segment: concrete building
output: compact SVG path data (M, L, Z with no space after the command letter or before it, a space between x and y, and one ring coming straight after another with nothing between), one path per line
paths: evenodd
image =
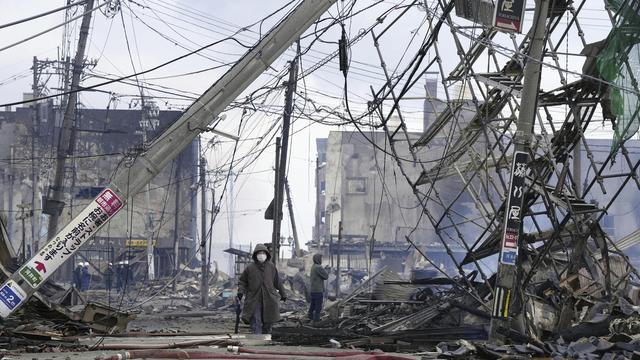
M174 259L174 240L179 240L181 264L190 261L195 251L195 198L192 185L196 182L197 146L195 142L192 147L186 150L151 182L148 205L144 192L138 195L76 255L78 261L88 260L101 269L108 263L126 259L141 269L145 268L145 251L150 228L155 246L157 276L172 275ZM0 207L8 225L9 236L15 249L20 254L24 235L27 257L46 242L48 217L42 210L54 176L56 151L62 118L61 110L49 102L39 104L37 108L25 107L0 112L0 157L5 165L0 170ZM150 111L143 125L141 110L97 109L78 108L72 138L74 150L67 163L64 187L66 204L60 219L60 227L66 223L100 192L118 167L126 167L130 159L137 154L143 139L143 130L146 125L148 141L152 140L181 115L180 111ZM150 213L151 224L144 225L147 220ZM23 232L22 217L26 223ZM23 216L22 207L28 209ZM28 216L32 208L34 217Z
M446 205L465 187L462 178L456 175L445 181L438 181L432 189L430 184L420 185L416 184L423 174L423 167L413 162L409 147L421 138L425 133L410 133L408 142L401 131L394 137L393 144L403 164L404 174L392 156L389 141L384 132L370 131L364 133L353 132L331 132L327 139L317 139L318 166L316 173L316 217L311 248L329 255L332 263L337 263L337 252L341 253L340 267L372 270L368 264L373 264L374 270L382 265L388 265L396 271L408 274L412 268L426 265L419 264L420 256L410 249L406 239L406 235L420 245L422 251L428 252L432 260L454 272L453 265L440 240L436 235L430 218L437 219L443 215L445 209L436 201L428 201L425 214L414 192L414 186L431 193L433 198L439 197ZM446 101L437 98L437 79L428 74L425 89L427 96L424 105L424 131L433 131L434 135L428 147L419 148L417 155L427 171L434 169L435 160L442 157L448 142L457 138L461 131L475 113L469 100L457 99L450 108ZM460 217L478 217L479 213L469 193L463 192L452 211ZM455 119L443 125L438 125L438 115L454 107L458 110ZM446 241L459 259L465 256L464 247L455 241ZM472 147L481 152L486 150L483 141L478 141ZM393 127L399 125L399 120L392 118L388 126ZM339 226L342 222L342 241L338 244ZM461 161L468 159L466 154ZM413 184L409 184L407 176Z

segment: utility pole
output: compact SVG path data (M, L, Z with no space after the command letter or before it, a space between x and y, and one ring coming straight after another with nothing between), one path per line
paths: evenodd
M294 250L292 254L294 258L300 256L299 249L300 249L298 236L297 231L292 204L291 196L290 194L290 190L287 177L285 180L285 187L288 207L291 224L293 233L294 241Z
M321 219L320 214L321 216L320 201L321 193L320 184L319 173L320 175L319 159L320 158L316 157L315 178L315 182L316 194L315 198L316 202L315 213L315 231L313 235L315 244L319 247L320 245L320 229Z
M504 343L506 339L504 333L511 328L510 317L517 317L521 314L511 311L511 305L517 292L516 281L519 266L517 261L518 253L518 248L521 244L520 238L522 226L524 191L524 184L528 167L528 153L534 121L536 116L541 64L546 34L546 21L548 12L549 0L538 0L535 8L533 33L530 32L531 39L530 49L524 71L524 80L522 98L517 126L515 152L511 172L510 184L506 200L504 225L494 298L493 310L489 337L489 341L493 343Z
M24 263L29 257L27 250L26 239L26 231L25 220L33 215L33 212L30 204L23 204L16 205L20 208L20 213L16 215L16 220L20 220L22 225L22 231L21 254L21 263Z
M287 161L291 116L293 112L293 96L296 90L297 77L298 73L298 61L300 54L300 45L298 40L297 45L297 56L290 62L289 77L287 84L287 88L285 96L285 106L283 115L282 136L282 147L280 153L280 157L277 166L277 175L278 179L276 183L276 195L274 199L274 222L273 237L272 241L275 246L273 251L276 255L273 262L276 263L279 250L279 242L281 230L281 226L284 185L287 166Z
M146 251L147 263L147 275L149 280L155 280L155 265L153 239L153 215L151 209L150 195L151 189L150 182L146 184L145 198L146 210L145 230L147 237ZM148 136L147 132L150 127L152 127L152 119L149 115L152 110L150 104L145 102L145 98L142 86L140 89L141 95L141 105L142 109L141 116L141 124L143 140L143 147L147 147ZM175 254L177 263L177 259L178 254Z
M276 140L275 161L275 170L274 193L273 208L272 206L273 216L272 250L271 250L273 263L277 265L277 260L279 249L279 231L276 230L279 229L279 224L281 216L281 212L278 209L277 205L279 202L279 184L280 164L281 142L281 138L277 136Z
M208 309L209 305L209 267L211 264L210 257L211 259L211 254L207 254L206 244L202 244L200 256L202 263L202 282L204 283L202 287L204 290L202 293L202 306ZM216 188L213 186L211 186L211 231L209 231L209 245L211 245L213 241L213 220L215 220L218 209L216 206Z
M35 210L36 206L36 195L38 182L36 160L37 156L36 151L36 139L38 135L38 124L39 102L32 102L32 109L33 113L32 122L31 151L31 164L32 170L31 174L32 190L32 209ZM38 84L39 74L37 57L33 56L33 77L32 90L34 99L39 97L39 88ZM37 231L37 221L34 210L32 211L31 232L31 245L34 252L39 249L38 238L36 237Z
M336 273L335 288L336 298L340 298L340 283L341 273L340 275L341 269L341 253L342 233L343 229L342 225L342 221L339 221L338 238L338 240L336 260L337 265L336 266Z
M206 238L207 231L206 210L206 162L204 156L200 156L200 176L201 198L201 233L200 246L202 267L201 270L202 274L201 279L202 280L201 287L201 304L204 308L208 308L209 277L209 273L207 257Z
M65 171L67 157L71 148L71 138L73 122L73 116L75 112L77 101L77 92L82 71L83 66L85 49L89 31L94 0L87 0L85 7L85 13L82 20L76 54L73 63L71 86L72 93L69 96L66 106L58 140L54 185L50 187L51 192L51 197L48 199L53 207L48 206L47 210L50 217L48 227L48 238L53 239L58 232L58 221L64 207L62 200L63 196L63 186Z
M180 236L179 232L180 196L180 173L181 165L180 156L176 161L176 171L174 179L175 183L175 191L174 214L174 248L173 246L175 262L174 260L173 277L174 277L172 287L174 292L176 290L177 280L177 276L179 269L179 248Z
M230 176L228 202L229 200L229 247L230 249L234 247L234 221L235 199L234 191L235 175L231 169L229 173ZM234 255L228 253L228 258L229 264L228 273L229 277L233 277L235 275L234 271L234 267L233 260ZM212 206L212 210L214 209Z

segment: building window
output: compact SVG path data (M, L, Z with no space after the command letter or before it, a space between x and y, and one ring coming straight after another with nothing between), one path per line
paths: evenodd
M352 179L347 179L347 193L350 194L366 194L366 178L350 178Z
M326 216L325 211L321 211L320 218L320 222L321 224L325 224Z
M324 195L325 189L325 181L321 181L320 184L320 189L321 193L323 193Z

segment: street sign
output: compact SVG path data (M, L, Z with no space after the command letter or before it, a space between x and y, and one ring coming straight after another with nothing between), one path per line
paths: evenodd
M10 280L0 289L0 302L7 308L11 310L15 309L27 296L24 292L15 282ZM2 311L2 316L5 317L4 311Z
M146 248L148 243L148 239L126 239L125 242L125 247L142 247ZM154 239L152 242L152 246L155 247L157 244L157 240Z
M524 16L524 12L526 5L526 0L496 0L493 21L493 26L503 31L521 33Z
M514 155L511 172L510 190L507 197L505 211L504 227L501 246L500 263L508 265L516 265L518 250L518 242L520 235L523 202L524 200L524 186L526 177L528 170L528 153L518 151Z
M90 239L93 234L121 209L124 203L111 189L106 188L52 240L18 270L19 277L8 280L0 289L0 316L6 317L28 297L27 292L32 292L40 286L67 260L86 242ZM31 289L23 288L27 284Z

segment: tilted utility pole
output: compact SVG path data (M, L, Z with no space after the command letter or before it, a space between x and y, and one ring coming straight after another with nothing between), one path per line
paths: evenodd
M62 200L63 196L63 186L65 171L67 157L71 148L71 138L73 122L73 116L75 112L77 101L77 92L84 61L85 51L89 30L94 0L87 0L85 7L85 13L82 20L77 48L72 67L71 93L69 95L64 114L58 139L58 143L56 159L56 166L54 178L54 184L50 187L51 193L48 201L52 207L48 206L47 210L50 216L48 227L48 238L53 239L56 235L58 231L58 221L64 207Z
M300 248L296 225L295 221L290 192L290 190L287 177L285 180L285 187L287 199L287 202L289 213L292 229L294 240L294 248L292 252L292 257L297 257L301 255L299 250Z
M525 60L524 79L522 98L517 126L515 152L512 165L510 184L505 202L503 232L494 298L489 340L493 343L504 343L505 339L504 333L511 328L510 318L520 315L511 310L511 305L517 292L516 281L518 270L518 252L521 241L525 177L528 171L528 157L530 141L537 110L537 100L541 68L541 64L546 34L546 22L548 11L549 0L538 0L535 8L533 33L530 33L531 39L530 50Z
M279 250L279 242L281 231L281 227L284 186L287 164L287 160L289 141L289 137L291 118L293 111L293 99L296 89L298 70L298 61L300 54L300 45L298 41L297 48L297 56L290 62L289 77L287 83L287 88L285 96L285 106L283 115L282 136L282 145L280 153L280 157L277 166L278 170L277 174L276 191L276 196L274 199L274 220L273 237L272 242L275 247L273 248L274 258L274 262L277 261Z

